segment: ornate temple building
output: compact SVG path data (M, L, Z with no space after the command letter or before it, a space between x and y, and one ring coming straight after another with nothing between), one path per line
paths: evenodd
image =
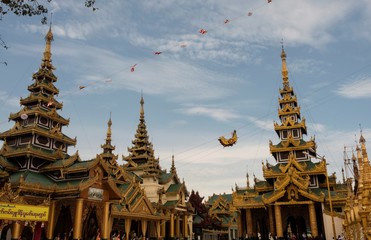
M136 236L142 239L187 236L192 232L189 215L190 211L186 202L187 192L184 182L180 182L173 162L172 170L168 173L159 167L159 160L154 158L152 145L149 143L145 125L142 98L140 122L133 147L129 149L130 155L124 158L128 163L121 167L117 162L118 156L113 153L115 148L111 143L112 134L111 129L112 122L109 118L105 142L101 146L102 152L91 160L81 161L78 152L72 155L68 155L68 147L76 145L76 138L67 137L63 132L63 127L69 125L69 120L58 114L64 105L55 98L59 91L54 84L58 78L52 73L55 69L52 63L51 44L54 37L50 28L46 37L45 49L40 68L32 77L33 83L28 86L29 96L20 100L21 108L18 112L10 114L9 119L15 123L12 128L0 134L0 139L4 142L0 152L0 223L1 239L76 239L109 239L114 235L127 240Z
M238 239L237 226L237 212L235 208L232 203L232 194L227 194L214 194L208 198L205 204L208 209L208 213L212 219L216 219L220 224L216 231L211 230L209 234L217 234L217 237L213 239L223 240L234 239Z
M142 96L140 103L140 117L138 127L135 136L135 138L132 142L133 146L128 148L129 155L122 158L127 163L123 165L124 170L134 175L140 183L148 198L159 211L166 213L170 220L169 222L162 221L161 236L169 236L171 239L175 237L180 238L192 236L192 224L193 220L192 215L193 209L187 201L188 194L185 182L181 182L177 174L173 155L170 173L162 169L159 163L159 159L154 156L154 151L152 143L150 143L144 116L144 101Z
M341 233L344 215L342 215L347 196L345 185L336 183L335 173L328 177L326 160L316 154L316 143L314 138L304 140L307 130L305 119L301 115L296 96L288 78L288 71L286 63L286 54L282 46L281 58L282 62L282 87L279 91L280 95L278 101L279 105L278 114L280 122L274 124L274 128L280 140L277 144L269 143L270 151L275 160L275 164L262 163L262 168L264 180L259 180L254 175L254 186L250 187L249 180L246 187L237 187L233 193L233 205L238 211L238 230L240 237L254 237L267 238L271 236L288 239L295 235L296 238L310 235L314 237L321 236L331 239Z
M360 146L356 147L357 156L353 155L352 159L354 168L353 169L355 182L353 186L349 180L348 189L348 196L345 207L345 217L344 221L345 237L350 240L371 239L371 167L365 143L366 141L362 134L359 141Z

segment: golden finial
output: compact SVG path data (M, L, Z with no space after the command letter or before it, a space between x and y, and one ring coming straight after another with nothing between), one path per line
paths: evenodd
M174 157L174 155L172 155L172 163L170 172L173 173L177 172L176 171Z
M110 111L110 115L108 123L107 135L107 139L105 140L110 141L111 141L111 134L112 136L111 128L112 124L111 117L111 113Z
M51 43L54 39L53 34L51 29L51 25L50 23L49 29L45 37L45 50L44 50L42 62L41 67L45 67L51 69L55 69L51 62L52 62L51 55L52 57L51 48Z
M144 116L144 104L143 91L141 94L141 98L140 102L141 106L140 113L141 117Z
M281 51L282 67L282 78L284 83L288 82L288 73L286 61L286 54L284 49L283 40L284 39L281 39L282 51Z

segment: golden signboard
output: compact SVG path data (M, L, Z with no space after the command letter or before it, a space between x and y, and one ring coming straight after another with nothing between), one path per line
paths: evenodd
M3 203L1 203L0 201L0 219L14 220L33 221L48 221L49 207L47 206L24 205L21 204Z

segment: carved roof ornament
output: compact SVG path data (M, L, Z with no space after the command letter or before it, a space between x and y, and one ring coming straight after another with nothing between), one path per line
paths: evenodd
M6 182L1 190L0 195L0 201L4 202L19 203L24 203L24 200L22 196L20 196L20 191L19 187L17 190L14 191L11 183L8 179L8 182Z

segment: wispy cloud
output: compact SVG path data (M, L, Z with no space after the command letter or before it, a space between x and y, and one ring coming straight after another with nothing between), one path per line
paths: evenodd
M193 107L183 108L177 111L189 115L193 115L206 116L214 119L220 121L228 121L239 118L240 116L234 112L228 109L219 108L211 106L195 106Z
M341 85L335 92L341 96L347 98L355 99L358 98L371 98L371 77L369 76L362 76L360 78L348 83Z
M272 120L265 120L259 119L255 117L251 116L249 116L248 119L250 121L256 126L261 129L268 130L272 130L273 122Z

